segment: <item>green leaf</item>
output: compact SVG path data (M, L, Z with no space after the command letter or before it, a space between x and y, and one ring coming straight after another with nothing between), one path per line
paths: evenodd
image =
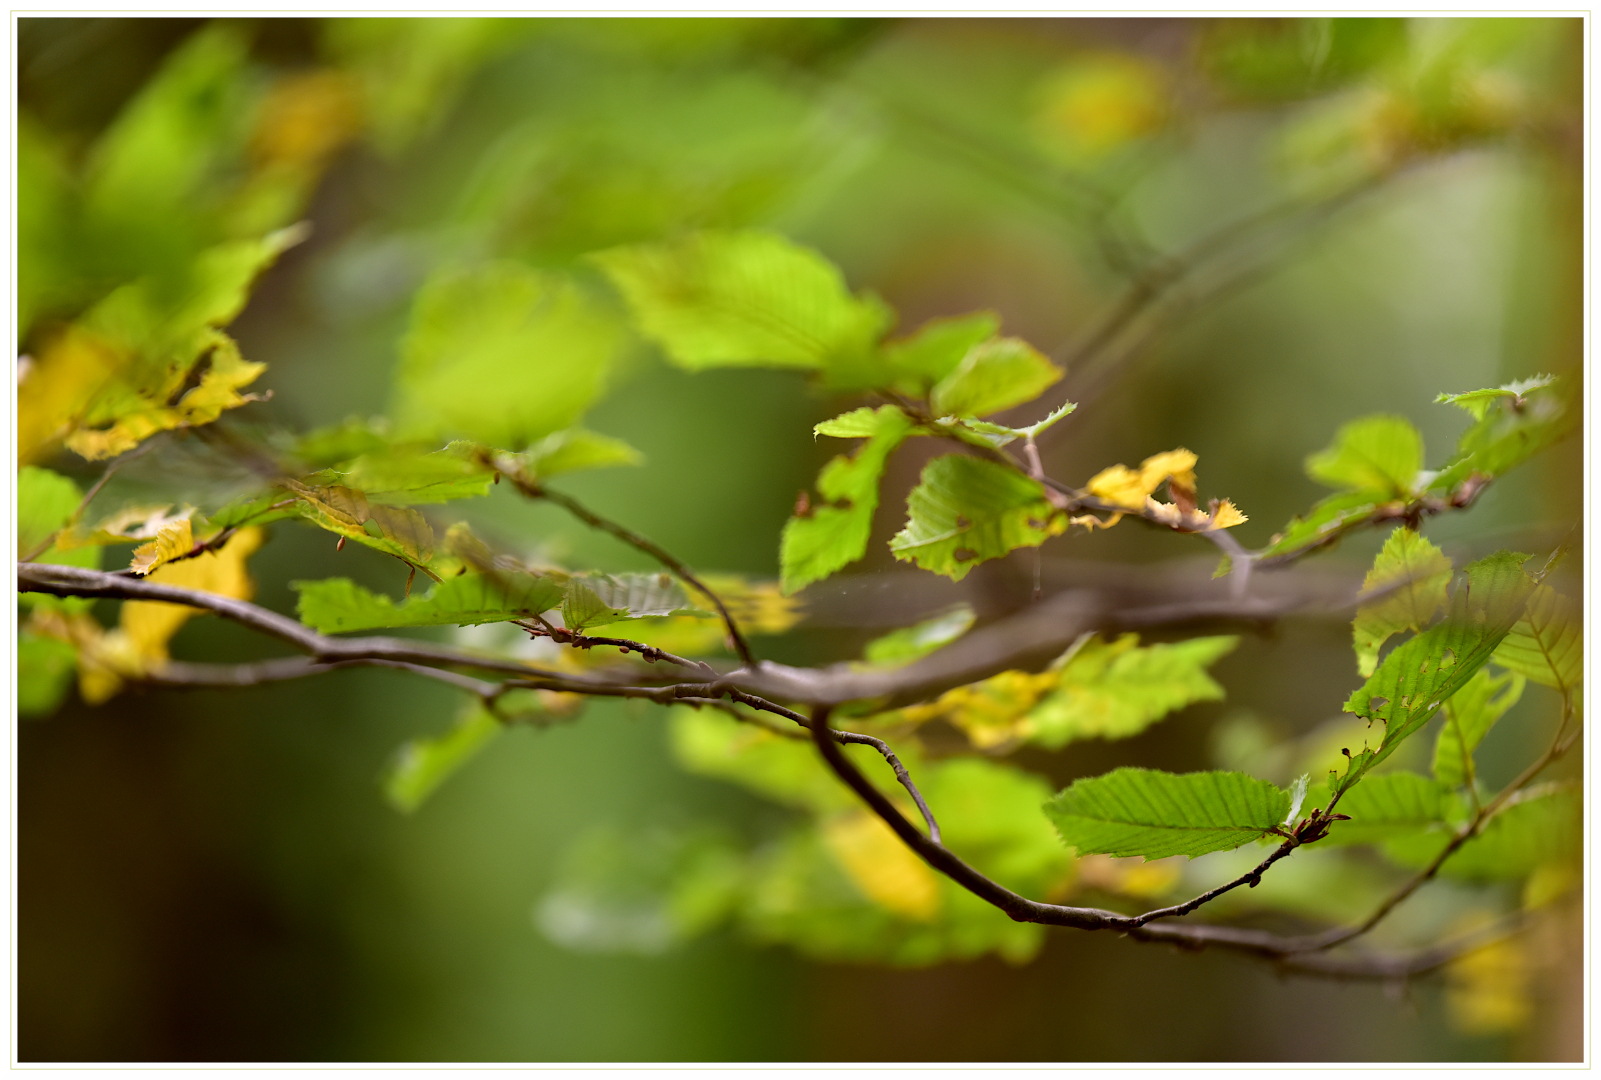
M910 338L886 343L882 349L883 358L896 379L906 384L906 389L915 396L922 397L937 383L949 376L972 350L997 335L1000 319L988 311L971 315L932 320L921 327Z
M66 525L82 500L82 492L72 480L50 470L34 466L23 466L16 475L17 552L20 557L28 554Z
M1447 831L1447 814L1457 806L1440 783L1412 772L1395 772L1370 777L1342 797L1337 808L1339 812L1349 815L1352 820L1336 822L1331 826L1328 842L1332 844L1356 844L1375 843L1428 830Z
M293 456L310 469L325 468L347 462L363 455L382 452L391 445L386 423L380 418L368 420L352 417L338 424L315 429L297 438L293 445Z
M502 731L502 724L486 710L475 704L465 711L451 730L439 738L411 740L401 746L383 779L383 789L390 804L403 813L415 812L439 786L475 756Z
M930 396L931 409L938 416L986 416L1033 400L1062 377L1063 372L1021 339L1002 338L980 344L971 349L956 368L935 385Z
M573 581L568 584L561 603L562 626L575 632L582 632L587 628L624 620L629 617L626 608L614 607L601 598L599 594L583 581Z
M71 686L76 666L77 653L73 646L56 638L33 634L25 628L18 633L15 658L16 668L18 714L25 717L45 717L56 711L64 700Z
M1356 420L1341 426L1330 447L1308 457L1305 469L1311 478L1334 488L1384 492L1390 498L1411 496L1423 464L1423 438L1407 419L1397 416L1376 415Z
M1294 518L1263 553L1264 557L1284 555L1327 542L1345 526L1369 516L1381 507L1400 504L1387 493L1378 491L1355 491L1336 494L1319 501L1305 516Z
M365 454L353 460L346 471L334 474L327 479L361 492L376 500L393 505L432 504L486 495L495 475L473 457L471 444L461 443L431 452L409 447L393 447Z
M781 544L782 589L788 595L860 558L865 553L878 500L878 483L888 456L912 430L912 421L896 406L883 406L871 416L873 435L851 455L835 456L821 471L816 488L827 504L811 508L808 514L791 517L784 527ZM836 419L850 430L867 430L869 418L857 412Z
M1031 740L1053 749L1083 738L1123 739L1138 733L1171 712L1198 701L1223 700L1224 690L1204 670L1237 646L1237 636L1200 637L1177 643L1138 647L1138 635L1129 632L1110 644L1094 638L1075 651L1062 668L1058 686L1027 715Z
M1519 616L1524 601L1534 584L1519 568L1530 556L1502 551L1466 567L1467 585L1458 587L1445 620L1393 650L1364 685L1347 700L1343 710L1384 725L1380 746L1356 753L1334 790L1346 791L1418 729L1486 663Z
M538 575L506 572L495 575L464 574L437 585L427 597L417 596L397 605L387 596L376 594L344 578L289 583L299 594L297 611L303 623L323 633L344 633L405 626L466 625L532 618L562 603L566 590L565 583Z
M1469 411L1479 413L1481 418L1464 433L1459 442L1457 456L1434 477L1429 489L1449 493L1474 475L1496 478L1577 429L1583 411L1574 407L1571 389L1563 380L1543 381L1545 377L1507 385L1521 388L1521 394L1490 393L1489 399L1479 399Z
M902 663L919 658L959 638L972 626L975 616L973 609L966 604L959 604L948 611L908 627L892 631L869 642L864 649L864 659L872 663Z
M296 497L301 515L324 529L401 559L413 565L425 565L433 560L434 536L428 521L416 510L370 503L363 492L340 485L312 486L288 479L282 485Z
M748 872L745 856L719 833L708 829L673 829L657 824L638 833L625 833L613 826L599 826L584 832L564 853L553 884L535 906L534 921L541 932L555 944L580 952L655 956L700 935L729 917L741 900Z
M667 573L629 573L610 575L595 573L574 580L620 619L682 615L705 618L713 617L710 613L693 605L677 582ZM591 611L587 599L580 601L588 625L597 625L602 613L597 610ZM572 623L565 623L570 628L575 628ZM617 621L608 617L603 621Z
M1465 842L1439 869L1442 877L1481 882L1523 879L1545 864L1578 861L1582 856L1582 794L1576 787L1549 783L1522 791L1486 824L1478 835ZM1387 857L1404 866L1420 868L1431 863L1452 837L1454 829L1436 828L1386 840L1382 847Z
M1489 388L1454 394L1441 392L1435 399L1436 403L1454 404L1468 412L1476 422L1483 420L1490 409L1503 399L1511 399L1510 403L1516 407L1521 404L1524 396L1534 390L1546 388L1554 384L1557 378L1550 375L1540 375L1527 379L1519 380L1494 388Z
M884 414L886 410L900 411L896 406L884 406L877 409L864 406L820 423L814 426L814 435L824 435L840 438L871 438L887 427L896 427L893 418Z
M612 249L592 256L625 298L643 335L661 346L671 361L691 371L724 366L764 366L847 371L868 364L875 344L893 317L875 297L852 297L839 271L819 254L776 235L760 232L701 232L672 243Z
M1124 767L1101 776L1079 780L1046 803L1045 810L1065 844L1078 850L1079 855L1106 854L1121 857L1140 855L1149 860L1178 855L1194 856L1241 846L1269 834L1286 818L1291 794L1270 783L1235 772L1173 774L1148 769Z
M1494 653L1495 662L1540 684L1553 687L1565 693L1577 687L1583 679L1583 637L1582 612L1575 601L1556 592L1548 585L1540 584L1533 591L1522 615Z
M71 479L47 469L24 465L17 473L17 553L19 558L28 555L68 524L82 499L82 493ZM34 562L99 569L101 562L101 549L97 546L81 546L62 551L58 541L32 557ZM93 598L55 597L40 593L21 593L18 601L25 609L57 611L72 613L87 612L94 604Z
M566 473L591 469L643 464L644 456L626 442L579 427L574 427L555 432L529 447L523 454L515 455L521 472L527 479L536 482Z
M501 262L465 269L444 269L435 273L417 293L397 375L395 418L404 428L429 435L465 437L490 446L516 450L575 423L602 392L608 369L623 340L613 318L569 281L513 263Z
M1437 547L1410 528L1401 525L1393 531L1363 581L1364 593L1387 589L1387 594L1377 601L1359 606L1353 624L1353 642L1357 657L1359 673L1365 677L1371 675L1377 665L1379 651L1390 636L1407 630L1420 631L1431 622L1446 600L1446 590L1452 574L1452 562Z
M948 455L937 458L924 468L919 485L909 494L907 525L889 542L896 559L915 562L923 568L960 581L977 563L1002 556L1019 547L1034 547L1065 529L1065 518L1053 510L1039 483L997 463L964 456Z
M1473 753L1488 731L1521 696L1526 681L1523 675L1512 672L1495 675L1485 666L1444 704L1445 722L1437 738L1433 760L1432 772L1436 780L1447 787L1472 786L1476 776ZM1506 646L1505 638L1495 656Z

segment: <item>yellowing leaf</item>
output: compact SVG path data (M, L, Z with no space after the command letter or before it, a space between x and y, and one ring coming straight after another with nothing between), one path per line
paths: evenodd
M162 527L155 540L135 548L130 566L133 573L143 576L174 559L186 554L194 548L191 519L185 518Z
M829 820L822 830L829 850L854 883L875 903L901 916L922 922L931 922L938 916L940 905L939 884L934 872L902 843L882 820L867 810L861 809Z
M1533 1011L1530 993L1530 965L1522 938L1511 937L1494 941L1455 960L1445 968L1447 985L1446 998L1452 1025L1462 1031L1477 1035L1518 1031L1527 1023ZM1467 916L1454 926L1454 936L1482 928L1488 920L1483 917Z
M159 566L145 579L162 584L209 592L247 601L253 594L253 584L246 570L245 560L264 543L265 531L256 527L248 527L238 531L221 549L189 559ZM120 628L141 656L157 662L167 659L167 644L182 624L203 611L182 605L148 601L126 601L121 609Z
M195 372L201 372L198 383L186 392L171 406L159 404L160 398L143 408L122 413L108 428L79 428L66 437L67 446L88 460L101 460L128 451L153 434L182 426L198 426L215 420L225 411L259 399L254 395L241 394L240 390L254 381L265 370L266 364L244 361L234 340L217 330L209 330L197 342L200 357L188 377L193 381Z
M17 389L17 433L19 462L26 464L40 460L48 454L55 441L64 437L89 405L90 395L126 363L127 354L100 336L72 326L48 342L36 357L20 371Z
M1144 460L1139 470L1132 470L1120 464L1104 469L1090 480L1087 486L1089 493L1102 500L1134 511L1145 510L1147 497L1151 496L1163 482L1174 480L1182 487L1193 490L1195 483L1194 467L1198 459L1193 452L1180 448L1151 456Z
M909 721L921 724L940 717L965 732L975 747L986 750L1026 736L1025 718L1041 697L1057 686L1057 672L1034 674L1017 671L1006 671L976 684L954 688L933 702L904 709L901 715Z
M1050 75L1041 88L1041 104L1035 119L1036 132L1046 145L1074 158L1098 158L1164 125L1169 107L1161 69L1135 56L1114 54L1082 58Z

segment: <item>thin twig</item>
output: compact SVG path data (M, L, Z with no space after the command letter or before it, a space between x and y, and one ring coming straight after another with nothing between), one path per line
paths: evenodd
M527 497L546 500L555 503L586 524L609 534L654 558L678 577L709 598L718 611L728 633L731 644L745 667L754 668L758 662L728 609L720 597L696 577L689 567L659 546L622 525L600 516L568 496L524 479L515 473L503 469L487 455L481 459L500 475L506 477Z

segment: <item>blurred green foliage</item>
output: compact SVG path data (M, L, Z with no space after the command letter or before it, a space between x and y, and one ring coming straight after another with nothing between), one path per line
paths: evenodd
M903 430L829 464L808 430L889 381L954 413L1085 403L1038 436L1051 475L1086 477L1110 462L1190 445L1208 460L1209 481L1250 501L1254 544L1316 496L1299 470L1338 489L1279 544L1288 551L1332 523L1417 491L1451 489L1492 461L1494 474L1553 444L1576 420L1580 89L1577 20L1287 19L1048 22L646 19L218 19L176 39L110 36L97 20L22 20L17 154L19 396L79 384L91 357L116 355L98 402L51 411L22 444L46 480L24 469L19 549L75 521L76 497L99 472L60 448L87 447L130 415L157 431L246 405L251 361L274 396L216 425L243 445L289 445L313 469L337 469L304 516L427 569L435 540L415 510L355 512L393 440L468 437L521 455L522 476L634 462L562 481L576 495L696 565L783 579L790 590L862 559L853 571L895 581L887 543L920 470L927 502L972 458L934 460L917 439L891 461ZM1264 1031L1256 1018L1289 996L1269 979L1200 961L1129 948L1074 980L1099 944L1052 943L927 870L819 768L810 747L711 713L676 710L665 720L601 702L570 730L563 702L527 703L536 727L492 741L482 713L452 723L446 691L345 673L232 698L117 698L111 731L70 697L62 640L25 632L17 644L24 714L62 712L21 734L21 1054L28 1059L1193 1059L1527 1057L1570 1053L1557 1020L1522 1033L1453 1030L1433 1000L1405 1021L1379 996L1309 988L1290 1007L1318 1011L1313 1035ZM1181 769L1204 762L1204 733L1219 714L1197 705L1127 742L1076 742L1070 755L1029 751L1012 762L948 756L935 723L907 757L953 848L1025 895L1144 906L1240 872L1222 851L1177 873L1072 858L1038 809L1051 792L1122 764ZM1169 706L1230 697L1296 729L1295 754L1316 759L1319 710L1351 692L1349 631L1212 650ZM175 498L219 528L259 484L245 455L176 437L127 462L97 496L122 543L154 537ZM1012 603L1028 563L1000 558L1027 532L1057 585L1087 571L1064 558L1137 561L1174 552L1151 538L1037 529L1031 488L979 524L1005 541L916 556L981 585L962 596L991 618ZM1570 455L1493 488L1434 537L1449 553L1482 556L1480 534L1548 550L1571 520L1577 472ZM563 562L613 572L653 570L637 553L482 480L444 478L488 493L463 505L475 529L531 564ZM951 606L945 592L849 605L851 581L811 589L813 616L769 655L798 662L853 659L873 637ZM286 522L251 564L260 603L293 606L286 582L339 575L386 601L402 588L393 563ZM1536 793L1451 863L1466 880L1525 854L1520 876L1571 858L1577 800L1567 787ZM1385 865L1319 855L1278 884L1281 911L1329 918L1335 880L1361 901L1427 858L1429 837L1391 842ZM1464 738L1486 786L1508 779L1546 734L1554 695L1533 692ZM1423 441L1450 444L1453 411L1427 407L1439 390L1474 390L1550 369L1564 394L1532 387L1457 403L1473 414L1459 451L1438 477L1423 473ZM990 960L874 981L838 961L920 964L1038 955L1049 984ZM1404 820L1438 827L1474 771L1438 769ZM151 822L146 871L101 846L107 814ZM240 659L238 636L189 624L174 650L199 659ZM1150 1010L1153 984L1182 989L1183 1015L1159 1032L1128 1018ZM176 946L181 915L214 898L226 912L199 932L205 957ZM72 756L82 732L126 740L135 765ZM1443 913L1482 910L1456 892L1388 944L1431 939ZM1525 618L1518 641L1565 640L1572 617ZM325 980L319 1016L279 1000L281 988ZM112 319L120 297L144 297L143 338ZM1396 796L1412 774L1391 770L1352 790ZM826 505L786 518L797 489L815 481ZM747 360L824 373L812 390L792 371L729 371ZM220 289L218 253L256 252ZM991 343L1003 382L963 359ZM1346 542L1352 564L1368 564L1381 538ZM883 1017L872 1006L898 994L921 1004ZM205 1006L226 1022L173 1021ZM300 247L276 231L309 219ZM741 305L781 311L754 325Z

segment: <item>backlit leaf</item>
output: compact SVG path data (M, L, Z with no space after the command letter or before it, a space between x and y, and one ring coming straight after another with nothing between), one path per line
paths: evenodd
M23 628L18 634L15 655L17 704L18 714L25 717L46 716L54 712L64 700L73 679L77 653L71 644L52 637L32 633Z
M1552 375L1540 375L1527 379L1519 380L1497 387L1459 393L1441 393L1435 398L1436 403L1454 404L1468 412L1475 421L1482 421L1490 409L1505 398L1515 407L1521 403L1525 395L1532 391L1550 386L1557 381Z
M334 475L343 486L362 492L376 500L393 505L440 503L487 494L494 475L487 466L474 459L470 444L454 444L442 450L429 451L407 447L392 447L364 454L350 461L345 471Z
M938 878L932 869L902 842L882 819L864 807L826 820L822 826L822 835L827 848L856 885L876 904L898 915L920 922L932 922L939 913L941 897Z
M927 654L958 638L972 626L975 616L972 608L965 604L960 604L948 611L912 626L892 631L869 642L864 648L864 660L875 663L895 663L906 662Z
M838 270L819 254L773 234L702 232L672 243L612 249L592 256L625 298L641 331L680 366L692 371L724 366L764 366L847 371L869 363L875 344L893 317L877 298L852 296Z
M1063 372L1025 342L1014 338L1000 338L977 345L970 349L958 366L935 385L930 396L931 408L936 416L984 416L1031 401L1062 377Z
M1362 687L1344 704L1344 711L1383 725L1381 742L1353 755L1345 775L1338 780L1336 791L1348 789L1431 719L1443 702L1463 687L1490 657L1520 615L1524 600L1535 584L1520 569L1527 555L1502 551L1468 566L1466 583L1455 591L1445 620L1393 650Z
M1576 787L1558 784L1544 784L1520 792L1440 867L1441 876L1470 881L1516 880L1525 877L1547 864L1577 861L1582 855L1582 796ZM1449 841L1454 830L1437 828L1398 836L1383 843L1385 856L1402 865L1417 868L1430 864Z
M924 468L919 485L908 495L908 524L889 542L896 559L915 562L921 567L960 581L978 563L1003 556L1018 547L1035 547L1066 529L1067 520L1048 503L1041 484L997 463L964 456L948 455L937 458Z
M1335 494L1320 501L1305 515L1294 518L1284 530L1273 538L1264 556L1284 555L1320 545L1339 535L1344 527L1367 517L1382 509L1399 509L1402 505L1385 491L1354 491Z
M912 421L896 406L882 406L870 419L857 413L847 414L849 430L865 430L871 420L873 433L866 443L858 446L852 454L836 456L820 472L816 488L825 502L789 519L783 531L780 555L784 593L791 593L842 568L865 553L878 500L878 482L889 455L912 430ZM845 425L847 417L836 420Z
M1376 843L1400 836L1419 834L1425 831L1448 833L1447 816L1459 808L1441 783L1415 773L1402 771L1368 777L1342 797L1337 807L1338 812L1349 815L1352 820L1335 822L1331 827L1328 842L1332 844Z
M1583 617L1578 603L1542 583L1530 595L1524 613L1498 647L1494 656L1495 662L1536 682L1566 692L1578 687L1583 677Z
M70 539L63 531L71 520L82 500L82 493L70 478L36 466L23 466L17 473L16 501L17 521L17 554L19 559L30 558L35 562L100 569L102 552L98 546L72 547ZM78 613L90 611L94 599L77 597L55 597L40 593L20 593L19 604L26 609Z
M1409 528L1402 526L1393 531L1363 581L1363 591L1388 590L1386 595L1377 601L1359 606L1353 624L1353 637L1359 673L1365 677L1374 673L1380 649L1392 635L1408 630L1419 631L1429 624L1446 600L1446 589L1452 573L1452 562L1436 546Z
M535 482L562 474L590 469L638 465L643 463L644 455L624 441L576 427L554 432L530 446L523 454L513 456L519 465L517 471L527 479Z
M610 605L583 581L572 581L567 586L561 604L561 611L564 628L580 633L587 628L607 624L628 618L627 609Z
M1415 427L1403 417L1378 415L1355 420L1341 427L1329 447L1306 458L1306 471L1311 478L1336 489L1383 492L1392 497L1408 497L1412 493L1423 465L1423 441Z
M1485 666L1444 704L1445 721L1436 740L1432 770L1435 780L1448 787L1471 786L1476 776L1473 753L1488 731L1521 696L1525 683L1525 676L1512 672L1494 674ZM1505 638L1496 654L1496 662L1506 643Z
M1112 739L1131 737L1173 711L1199 701L1224 699L1224 689L1206 673L1206 668L1234 649L1239 639L1231 636L1203 637L1176 643L1138 647L1138 635L1130 633L1109 644L1095 638L1076 651L1061 669L1058 686L1028 713L1022 735L1052 749L1076 740L1093 737Z
M464 711L450 731L439 737L410 740L401 746L383 778L384 793L391 805L403 813L415 812L437 788L475 756L502 731L502 724L481 705L475 704Z
M1144 856L1148 860L1177 855L1193 856L1237 847L1270 834L1287 815L1291 795L1270 783L1235 772L1174 774L1126 766L1101 776L1079 780L1047 802L1044 809L1066 844L1084 855Z
M290 582L299 595L297 610L302 622L323 633L344 633L405 626L468 625L533 618L561 604L566 591L565 584L552 578L524 573L503 572L492 575L466 574L449 578L434 587L427 596L414 596L398 605L386 595L376 594L342 577L314 582Z
M932 387L951 374L971 351L997 334L1001 322L993 313L983 312L972 315L932 320L921 327L911 337L886 343L882 348L882 355L894 378L907 384L906 389L917 397L927 394Z
M403 429L436 436L465 437L490 446L514 450L574 424L601 393L611 361L623 342L615 320L569 281L516 263L502 262L465 269L446 268L435 273L417 293L397 375L394 416Z

